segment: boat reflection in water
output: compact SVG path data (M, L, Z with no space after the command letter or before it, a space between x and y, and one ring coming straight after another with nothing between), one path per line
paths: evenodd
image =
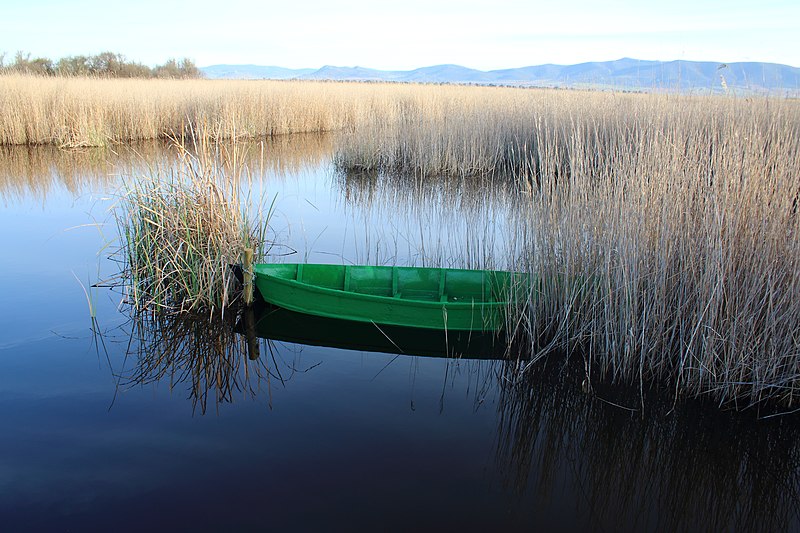
M507 349L504 337L494 332L441 331L368 324L301 314L259 302L236 319L229 317L225 319L191 318L134 313L129 323L130 339L126 366L116 372L118 389L122 390L139 385L168 381L171 390L188 383L188 396L195 410L205 414L208 406L234 402L236 395L254 397L265 392L272 406L271 380L284 384L297 374L309 370L292 359L296 353L275 344L284 343L390 354L461 359L501 360Z
M263 304L255 312L255 317L249 320L247 312L238 330L251 337L249 344L253 344L252 335L265 339L300 344L351 350L432 357L501 360L507 351L505 337L500 333L485 331L449 331L374 324L329 318L300 313L267 304ZM246 326L248 320L254 321L253 330Z

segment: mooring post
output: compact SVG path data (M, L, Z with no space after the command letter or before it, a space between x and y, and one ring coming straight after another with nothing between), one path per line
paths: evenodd
M249 359L254 361L258 359L260 355L259 342L256 332L256 322L253 307L248 307L243 313L245 336L247 344Z
M245 305L250 306L253 302L253 248L245 248L244 253L243 276L243 281L244 285L243 290L243 296Z

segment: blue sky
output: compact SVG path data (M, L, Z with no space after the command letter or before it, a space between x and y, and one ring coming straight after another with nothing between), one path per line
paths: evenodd
M564 64L629 57L658 60L765 61L800 66L800 1L728 1L678 0L659 2L617 0L585 1L461 0L457 1L409 0L382 3L378 0L346 2L302 0L248 2L243 0L205 1L130 0L123 2L91 0L62 1L46 0L5 0L0 6L0 52L7 52L7 59L18 50L52 58L110 50L153 66L171 57L190 57L200 66L220 63L272 65L315 68L326 64L400 70L450 62L484 70L550 63Z

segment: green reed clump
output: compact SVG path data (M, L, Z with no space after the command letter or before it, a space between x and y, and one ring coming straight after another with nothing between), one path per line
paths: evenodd
M236 145L229 152L221 144L194 146L192 153L185 144L175 143L180 153L179 163L171 168L154 170L151 175L129 179L124 182L120 201L114 212L122 242L120 252L123 263L123 277L129 301L135 308L170 314L183 313L224 313L225 309L240 302L238 284L231 265L241 263L245 248L253 249L255 258L263 257L268 248L267 235L270 210L264 210L265 203L250 198L251 183L246 169L237 166Z

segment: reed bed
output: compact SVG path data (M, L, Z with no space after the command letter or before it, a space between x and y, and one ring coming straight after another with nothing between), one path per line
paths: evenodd
M800 103L791 100L531 91L526 100L515 93L499 93L496 100L483 102L464 91L462 99L449 98L444 91L438 100L397 105L402 112L350 133L340 145L335 161L342 171L404 176L410 183L450 176L462 179L485 179L486 175L515 184L520 192L508 226L507 267L528 271L539 281L516 325L527 332L538 356L557 350L584 352L587 377L638 383L643 388L652 380L670 382L677 396L713 395L719 402L742 406L769 400L791 407L796 403L800 374L800 181Z
M255 259L263 258L269 248L268 236L271 205L267 205L264 198L251 198L253 187L249 170L239 165L235 145L232 151L225 150L223 145L195 145L191 153L185 144L176 143L180 155L178 165L168 168L154 169L151 174L124 181L114 213L122 243L118 253L123 265L120 284L126 289L128 302L138 311L147 310L160 315L191 314L224 315L226 310L241 303L241 293L231 264L240 264L246 248L253 250Z
M392 101L393 86L312 82L117 79L54 77L46 78L5 74L0 77L0 144L51 144L67 148L97 146L134 141L192 136L198 138L228 139L255 138L280 134L342 130L353 126L371 115L373 107L384 107L383 100Z

